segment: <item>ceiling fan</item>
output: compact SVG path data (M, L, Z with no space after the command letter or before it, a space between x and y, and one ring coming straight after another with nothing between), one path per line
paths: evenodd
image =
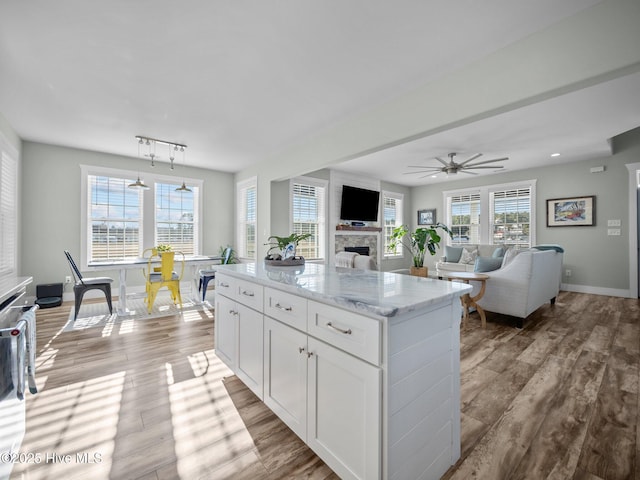
M404 173L408 174L427 173L422 178L440 173L453 174L460 172L475 175L478 173L469 171L475 169L499 169L504 168L504 166L498 165L486 165L498 162L508 160L508 157L499 158L495 159L472 163L469 163L483 155L479 153L460 163L455 162L454 159L457 153L453 152L448 154L449 162L446 161L439 157L433 157L443 165L441 166L407 166L410 168L416 168L421 169L411 172Z

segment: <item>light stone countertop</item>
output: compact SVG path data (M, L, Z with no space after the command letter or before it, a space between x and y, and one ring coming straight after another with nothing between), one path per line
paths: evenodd
M335 267L326 267L320 264L307 263L303 266L291 267L276 267L266 266L262 263L247 263L215 266L217 271L234 277L251 281L261 285L289 292L306 298L352 310L365 315L377 317L391 317L428 307L441 302L459 298L463 294L471 291L471 286L462 283L384 272Z

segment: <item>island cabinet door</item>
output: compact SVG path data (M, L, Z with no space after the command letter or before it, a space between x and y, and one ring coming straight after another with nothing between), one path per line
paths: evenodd
M307 390L307 336L303 333L268 317L264 317L264 403L275 413L302 439L306 440Z
M236 309L238 313L238 333L237 356L237 365L235 373L262 401L263 397L263 314L239 304L237 304Z
M238 313L235 302L221 295L216 295L215 308L215 338L214 342L216 355L231 369L235 372L236 368L237 350L238 320Z
M342 479L381 479L381 372L379 368L343 352L325 343L309 337L308 344L309 355L308 374L308 422L307 443Z

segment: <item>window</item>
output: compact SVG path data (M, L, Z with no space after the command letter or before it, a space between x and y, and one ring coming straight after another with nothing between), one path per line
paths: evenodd
M503 244L523 248L527 248L535 244L535 192L536 180L531 180L512 184L484 186L473 190L443 192L445 203L447 207L447 222L453 233L452 244Z
M257 249L257 238L256 234L257 222L257 179L255 177L237 184L237 201L238 209L237 213L238 239L238 253L240 257L256 259Z
M140 256L141 250L142 191L130 189L126 187L135 180L130 179L113 177L101 175L88 175L87 179L90 205L89 218L90 226L88 244L88 261L98 261L102 260L132 258Z
M290 181L291 208L291 229L294 234L310 234L310 237L300 242L296 249L296 255L302 256L308 260L322 260L325 256L326 220L326 201L327 181L302 177Z
M480 243L480 193L469 193L450 197L448 206L450 212L449 221L449 225L453 235L452 244L460 244L471 243L476 244Z
M182 183L173 177L154 174L146 174L144 182L151 187L147 190L127 188L129 184L134 183L137 173L102 167L81 166L83 180L83 196L88 200L83 206L83 231L87 233L82 240L82 263L86 266L89 262L141 257L144 250L162 243L171 244L176 251L181 251L188 255L200 253L200 224L199 207L201 202L202 180L184 179L192 192L179 193L174 190Z
M389 250L388 246L390 245L393 229L403 224L403 195L390 192L383 192L383 219L384 225L383 229L384 237L384 257L388 258L395 257L402 257L403 253L402 245L398 243L394 250Z
M199 250L197 243L198 237L197 233L198 225L195 221L196 213L194 200L197 195L197 187L189 187L193 192L176 192L176 184L156 183L156 244L171 244L175 250L180 251L187 255L196 254Z
M17 193L18 177L17 152L15 157L9 154L5 149L4 140L0 137L0 248L0 277L6 276L15 275L17 271L17 232L18 228L17 207Z
M531 247L530 234L531 198L531 188L523 188L490 192L490 204L492 208L492 227L493 243L503 243L514 246L527 248Z

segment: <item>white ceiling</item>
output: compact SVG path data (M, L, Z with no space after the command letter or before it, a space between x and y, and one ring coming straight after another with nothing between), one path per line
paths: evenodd
M286 1L154 0L91 2L84 0L2 0L0 7L0 112L23 139L136 157L136 134L189 145L186 164L233 173L266 159L343 120L455 70L599 2L595 0L485 0L399 0L290 0ZM553 161L572 161L607 154L607 138L640 125L640 75L633 75L353 160L336 167L408 185L426 184L434 179L402 174L405 164L436 164L430 158L458 151L458 161L480 151L485 159L508 155L505 166L512 170ZM559 160L549 159L551 151L563 152Z

